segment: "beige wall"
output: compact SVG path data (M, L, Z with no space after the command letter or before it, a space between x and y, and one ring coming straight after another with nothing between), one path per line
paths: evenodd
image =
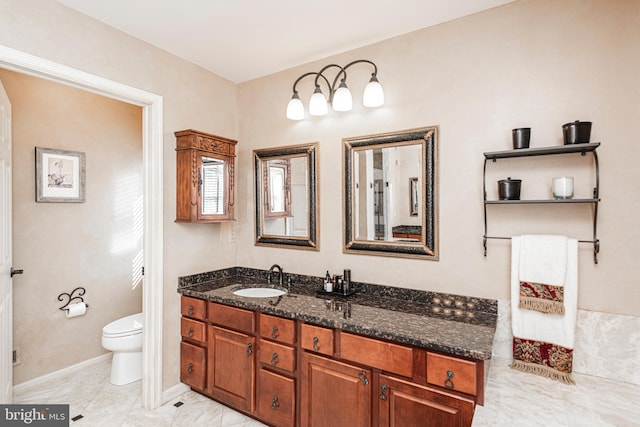
M229 224L175 224L175 142L174 131L191 128L237 139L236 85L205 70L87 17L50 0L0 0L0 45L7 46L160 95L164 97L164 264L163 383L165 390L179 382L179 296L176 291L178 276L230 266L236 263L236 243L229 243ZM238 150L244 150L239 143Z
M640 3L636 1L524 0L240 85L240 140L243 145L238 170L251 169L251 149L319 141L320 252L310 252L252 246L253 207L238 209L240 250L237 264L266 267L277 261L289 272L323 275L327 268L334 274L350 267L354 280L507 300L511 250L508 241L489 241L486 259L482 249L483 221L482 169L485 151L511 149L511 128L532 126L532 148L562 144L561 124L578 119L593 121L592 141L600 141L601 193L598 228L602 246L598 266L593 263L592 247L581 243L579 308L614 313L640 315L637 259L640 254L640 199L637 137L640 133ZM436 262L342 254L342 221L341 162L342 138L428 126L439 125L440 229L440 261ZM317 70L329 63L345 64L360 57L374 61L379 66L379 79L385 89L386 103L381 109L365 110L359 99L370 72L366 67L349 72L349 85L354 95L354 111L332 114L295 123L284 118L292 82L304 72ZM490 207L489 234L506 236L525 233L558 233L591 240L591 213L588 206L546 206ZM548 197L553 176L572 175L576 177L576 196L590 197L594 176L581 170L592 161L575 157L504 161L488 167L495 168L486 185L495 198L497 180L508 176L523 178L523 198ZM254 197L250 174L239 178L239 200ZM298 88L305 104L313 89L311 83L304 80Z
M141 108L47 81L0 69L0 78L12 103L13 165L13 258L15 266L24 269L25 275L14 278L14 346L20 354L21 363L14 368L14 380L16 384L97 356L106 352L101 345L101 329L112 320L142 311L142 287L133 282L134 264L142 249L141 219L142 185L142 121ZM35 203L35 146L86 152L86 203ZM85 300L90 306L85 316L67 319L57 298L60 293L69 293L79 285L86 289Z

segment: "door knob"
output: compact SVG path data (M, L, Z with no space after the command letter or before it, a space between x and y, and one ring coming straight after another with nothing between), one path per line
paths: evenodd
M11 266L10 273L10 277L13 277L14 275L23 274L23 269L15 269L12 267Z

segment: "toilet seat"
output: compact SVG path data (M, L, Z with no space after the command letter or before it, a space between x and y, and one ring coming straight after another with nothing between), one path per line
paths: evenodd
M103 328L103 336L109 338L115 338L141 334L143 327L143 313L138 313L118 319L110 323Z

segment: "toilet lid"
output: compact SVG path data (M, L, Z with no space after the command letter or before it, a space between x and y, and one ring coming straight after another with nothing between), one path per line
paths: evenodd
M143 313L138 313L118 319L110 323L103 328L103 335L108 336L115 336L132 334L141 333L143 326Z

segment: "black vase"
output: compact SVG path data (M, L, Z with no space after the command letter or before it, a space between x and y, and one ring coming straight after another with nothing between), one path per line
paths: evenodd
M513 149L520 149L529 148L531 128L518 128L512 130L513 144Z

